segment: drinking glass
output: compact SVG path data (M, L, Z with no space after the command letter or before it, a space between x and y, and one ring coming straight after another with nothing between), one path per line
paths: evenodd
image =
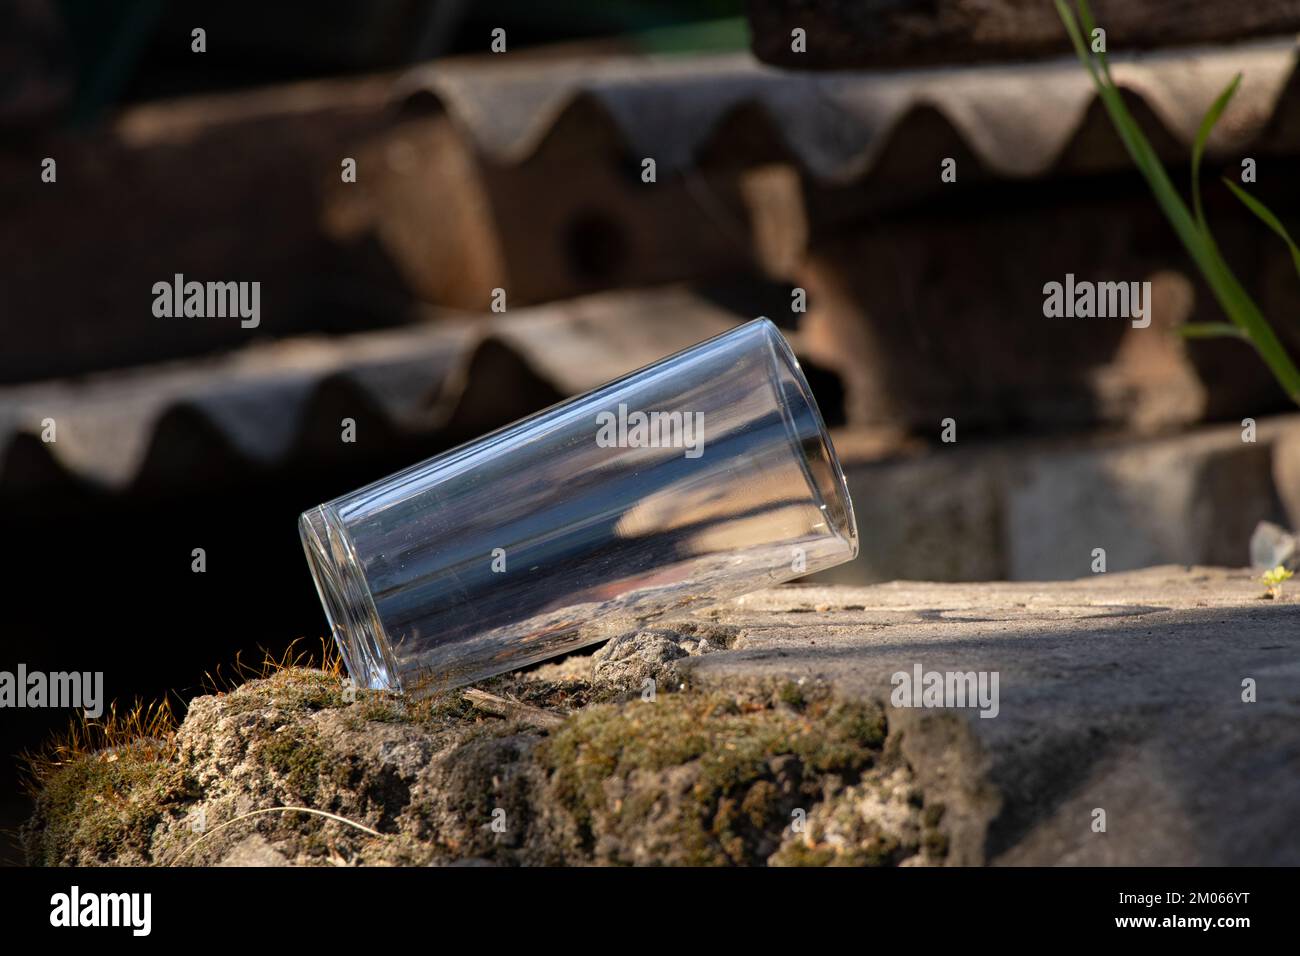
M316 587L349 674L358 686L424 695L532 664L666 618L683 617L743 593L829 568L857 556L857 531L846 482L815 400L788 342L770 321L759 318L586 393L310 510L300 516L300 532Z

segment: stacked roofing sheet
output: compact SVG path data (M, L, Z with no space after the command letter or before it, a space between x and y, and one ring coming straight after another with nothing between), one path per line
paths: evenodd
M0 394L0 487L20 488L35 459L104 487L130 488L148 462L167 459L168 415L197 413L239 455L270 464L284 459L311 428L322 381L380 409L395 427L427 433L475 418L467 401L493 402L505 414L510 383L474 384L471 377L529 368L555 397L573 392L765 310L721 309L683 291L627 292L521 312L518 306L592 292L728 274L775 277L810 289L811 311L776 316L805 326L807 351L844 378L850 423L924 429L948 407L1005 425L1007 407L1031 408L1035 422L1132 424L1153 369L1181 386L1179 407L1148 417L1158 426L1268 407L1269 393L1232 390L1255 370L1247 360L1205 361L1181 348L1127 344L1116 327L1081 349L1077 330L1044 331L1032 304L1052 262L972 293L945 279L944 241L977 257L965 267L984 281L993 270L978 251L1013 262L1022 250L992 247L1003 224L1042 251L1099 205L1085 194L1061 206L1056 193L1024 191L1123 175L1130 167L1081 69L1071 60L874 72L790 73L734 55L672 58L596 57L547 61L451 60L390 83L379 78L141 107L124 114L104 139L57 142L68 162L57 191L33 192L26 180L50 141L33 141L6 155L0 187L18 224L76 219L87 232L72 278L53 238L7 228L0 252L11 265L0 288L0 311L13 336L0 370L9 381L152 363L79 381L6 386ZM1233 47L1115 57L1115 73L1166 158L1183 157L1205 107L1237 70L1247 81L1210 143L1214 158L1294 156L1300 137L1295 43L1269 39ZM259 331L150 314L152 281L171 278L173 253L264 284L273 307ZM1112 245L1146 270L1177 266L1178 250L1140 189L1130 197L1150 214L1138 234ZM484 323L434 321L415 299L485 310L496 288L504 289L511 312ZM1006 340L1063 358L1065 369L1016 379L1023 361L992 365ZM250 206L280 181L293 201L274 207L274 234L249 235ZM1014 303L1004 336L965 306ZM358 183L339 182L339 156L360 156ZM1175 306L1197 291L1175 277L1163 286ZM964 359L951 375L934 350L945 341ZM483 247L478 271L443 253ZM959 183L941 183L938 163L959 156ZM1288 268L1281 248L1275 260L1251 250L1254 268ZM61 421L58 445L39 441L46 417ZM1105 218L1095 220L1086 246L1107 247ZM645 157L657 160L657 182L639 176ZM906 249L914 266L889 265L888 254ZM1167 326L1197 312L1172 306ZM65 366L43 365L41 356L73 356ZM268 241L277 248L272 260L254 254ZM942 381L906 370L937 367Z

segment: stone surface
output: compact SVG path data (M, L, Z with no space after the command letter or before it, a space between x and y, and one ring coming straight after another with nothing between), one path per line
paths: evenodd
M919 663L927 670L994 670L1000 673L1000 713L988 720L967 711L885 709L926 799L945 803L953 858L960 862L1123 864L1300 863L1300 838L1291 824L1300 814L1300 610L1295 603L1260 600L1263 588L1253 572L1168 567L1061 583L952 585L896 583L861 589L786 589L748 596L727 619L740 630L733 653L702 658L691 674L697 687L779 675L808 682L826 681L848 697L886 699L891 674ZM1090 830L1093 808L1106 809L1109 829L1102 835ZM1258 702L1243 703L1243 679L1256 681ZM821 624L798 625L819 606Z
M479 711L457 691L418 703L364 691L350 702L337 676L291 669L195 702L171 744L83 757L48 779L24 838L32 861L47 863L335 864L567 863L845 865L1014 864L1300 864L1300 609L1294 589L1268 601L1253 571L1164 567L1058 583L941 584L895 583L869 587L789 587L759 592L680 626L633 634L598 651L481 684L488 691L565 717L549 732ZM892 675L916 669L997 674L996 709L897 707ZM1255 702L1242 700L1246 680L1254 681ZM286 808L307 807L343 820ZM1106 832L1093 830L1104 809Z

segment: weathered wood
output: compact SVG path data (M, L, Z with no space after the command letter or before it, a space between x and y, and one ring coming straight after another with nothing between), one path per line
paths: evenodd
M786 67L812 69L909 66L1017 59L1069 54L1070 43L1051 0L748 0L753 50L761 60ZM1300 0L1264 0L1248 3L1231 3L1220 0L1096 0L1091 4L1097 24L1106 30L1108 51L1229 41L1251 37L1292 32L1300 28ZM792 31L797 28L806 32L806 53L792 50Z
M562 716L525 703L508 699L477 688L470 688L461 691L462 696L480 710L493 715L514 720L524 724L542 729L550 729L560 726L565 721Z

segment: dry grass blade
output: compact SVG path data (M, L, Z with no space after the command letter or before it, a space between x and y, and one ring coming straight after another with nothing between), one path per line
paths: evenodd
M109 752L127 747L146 748L155 759L169 759L175 751L175 737L180 721L169 697L152 703L137 700L121 711L114 701L101 718L73 717L63 731L54 734L45 744L19 754L21 780L25 791L34 797L53 773L77 760L96 753ZM278 655L262 649L263 658L259 665L248 665L237 654L230 676L224 675L220 666L204 674L202 692L214 694L226 693L245 681L267 678L285 670L296 668L319 669L329 676L341 678L343 673L342 660L332 642L322 638L319 650L304 650L297 639Z
M148 704L138 700L125 710L119 711L116 702L112 703L105 714L98 718L74 717L63 732L55 734L44 746L19 754L22 782L26 791L34 796L40 791L45 780L70 763L95 753L110 752L127 747L146 749L157 759L167 759L175 752L175 734L179 723L168 699Z
M230 669L232 673L227 677L220 665L204 674L202 685L205 692L213 694L227 693L243 683L253 680L263 679L282 671L297 668L319 669L329 676L340 678L344 677L342 658L332 640L321 637L319 650L306 650L301 647L302 639L295 639L278 655L264 648L259 648L263 657L258 664L247 664L242 657L242 652L237 653Z
M347 825L373 836L381 838L385 835L362 824L339 815L311 808L294 806L278 806L251 811L235 817L207 831L189 844L167 861L163 866L174 866L190 852L206 840L220 832L240 822L266 814L282 812L299 812L317 816Z

